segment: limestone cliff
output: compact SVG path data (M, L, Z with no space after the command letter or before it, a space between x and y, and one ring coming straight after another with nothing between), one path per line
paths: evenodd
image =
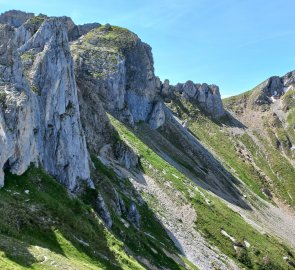
M214 85L209 85L205 83L202 84L198 83L197 84L189 80L185 83L179 83L175 86L169 84L169 80L165 80L163 84L161 93L165 100L169 102L172 99L178 96L183 99L191 101L196 106L203 110L213 118L218 119L226 114L224 110L218 86Z
M154 75L153 60L150 47L144 43L133 33L125 29L113 26L107 25L93 30L79 40L72 44L71 50L75 60L75 67L77 78L79 85L87 85L92 86L92 95L97 95L102 102L105 109L131 125L135 122L144 121L150 121L153 110L159 108L158 102L161 102L159 97L160 85L159 79ZM163 123L152 124L155 128Z
M6 151L1 151L1 183L3 186L3 175L2 168L10 170L15 173L20 174L24 172L31 162L39 163L50 173L71 190L75 189L79 180L89 180L90 176L86 143L80 121L80 116L76 82L74 76L73 63L68 44L67 30L62 20L55 18L49 18L44 20L39 29L29 38L22 39L23 45L18 49L16 39L21 40L19 32L6 25L1 25L1 46L2 69L1 96L3 101L1 105L2 119L1 124L2 128L1 137Z

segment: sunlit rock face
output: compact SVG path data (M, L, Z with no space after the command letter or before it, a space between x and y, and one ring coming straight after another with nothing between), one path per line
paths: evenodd
M194 103L213 118L217 119L225 115L226 113L223 106L220 93L219 91L219 87L215 85L209 85L205 83L201 84L190 81L190 80L184 83L179 83L174 86L169 84L169 80L165 80L162 86L161 94L164 99L169 101L176 94L180 94L182 98L186 99Z
M154 74L153 59L150 46L144 43L133 33L125 29L113 26L107 25L94 29L80 39L72 43L71 49L75 62L75 67L77 79L81 85L91 85L92 93L96 94L102 102L105 109L115 115L123 121L131 125L139 121L152 122L151 116L157 105L156 111L160 110L158 103L161 100L159 94L161 85L158 78ZM159 124L151 124L151 126L158 126Z
M90 177L86 144L80 121L80 115L76 83L74 74L73 63L69 47L67 29L62 19L54 18L46 18L36 32L29 38L20 39L20 32L6 25L1 27L1 48L6 48L1 50L1 69L1 95L5 101L1 107L1 142L6 150L1 152L1 168L8 169L13 172L19 174L23 173L31 162L40 163L50 174L54 176L70 190L74 190L78 184L79 180L85 180L89 181ZM3 186L3 172L1 171L1 182ZM17 45L21 45L18 49Z

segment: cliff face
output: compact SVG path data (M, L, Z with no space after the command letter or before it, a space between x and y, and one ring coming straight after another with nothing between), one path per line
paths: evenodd
M108 25L102 26L91 31L86 35L71 45L71 49L75 62L75 67L77 78L79 85L86 85L91 86L91 92L101 100L105 109L131 125L135 122L144 121L148 122L154 109L158 110L157 102L160 102L159 92L160 88L160 80L154 76L153 61L150 47L141 41L136 35L125 29ZM153 126L159 126L152 123Z
M21 61L15 45L13 41L14 33L14 29L7 25L0 25L1 46L0 49L0 95L1 99L0 122L0 186L3 186L4 176L3 169L9 169L12 173L20 174L24 172L32 161L37 161L38 151L35 138L34 129L36 125L35 112L37 105L37 100L31 90L27 81L24 77Z
M114 130L107 117L106 111L131 126L141 121L148 123L152 129L157 129L164 124L166 115L164 101L167 96L166 92L177 91L184 98L196 101L196 105L218 118L224 114L218 87L195 84L189 81L172 88L158 79L154 74L153 59L150 46L142 42L134 33L122 28L108 25L102 26L98 23L76 26L69 17L51 18L41 14L37 16L15 11L1 14L0 21L7 24L1 28L3 37L1 41L4 73L1 91L2 109L3 143L8 150L1 152L2 168L9 169L16 173L22 173L31 162L39 163L51 174L71 190L77 187L79 179L86 180L90 178L86 140L89 151L97 154L106 143L112 145L113 155L128 166L134 163L134 154L121 144L113 141ZM6 126L11 125L11 114L17 119L9 130Z
M4 106L1 106L2 112L3 140L10 140L14 146L9 147L10 151L1 152L2 168L8 169L18 174L23 173L31 162L39 163L51 174L71 190L75 189L79 180L89 180L90 176L85 138L81 127L77 88L74 75L73 63L68 44L67 30L62 20L53 18L44 21L36 33L28 39L20 36L24 33L7 26L2 26L3 66L3 71L1 94L5 100ZM22 44L18 49L16 40ZM9 127L13 122L15 126ZM5 50L7 45L10 50ZM4 143L6 148L8 143Z

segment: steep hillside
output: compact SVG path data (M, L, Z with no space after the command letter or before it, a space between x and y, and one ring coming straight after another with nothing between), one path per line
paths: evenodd
M151 263L171 269L185 269L180 265L174 262L169 256L178 257L179 252L152 213L142 201L138 206L143 225L140 230L132 225L132 217L130 213L129 203L132 197L136 206L141 195L132 192L132 188L126 188L132 195L123 198L121 205L127 204L124 213L114 221L112 232L108 231L94 209L99 212L100 204L92 205L92 200L96 194L94 190L88 191L87 196L79 194L80 199L70 193L42 170L31 167L23 176L16 176L7 173L4 187L1 191L0 230L1 248L0 265L1 269L21 269L29 267L35 269L144 269L145 264ZM93 179L104 182L104 188L111 192L112 186L116 184L116 177L114 173L103 166L99 161L94 161L100 170L96 172ZM179 264L186 265L179 257ZM157 245L160 240L162 245Z
M227 99L223 105L218 86L189 81L172 86L167 79L163 82L155 75L151 48L135 34L124 28L96 23L77 25L68 17L51 17L16 11L10 11L0 15L0 183L0 269L202 269L295 269L295 217L294 213L295 173L293 151L295 109L293 84L294 72L281 78L273 77L247 93Z
M244 94L224 100L225 105L229 110L244 126L240 131L242 130L242 136L236 136L244 146L249 155L249 165L255 166L263 173L259 187L261 191L265 191L266 195L278 203L282 202L294 208L295 204L294 197L295 193L294 179L295 175L293 146L295 137L293 116L294 112L293 91L294 72L290 72L281 78L277 77L272 77L250 91Z

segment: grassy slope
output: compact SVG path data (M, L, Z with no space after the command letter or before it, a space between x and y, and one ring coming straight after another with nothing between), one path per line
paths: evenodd
M62 186L40 169L32 167L22 176L17 176L7 173L5 180L5 187L0 190L0 269L24 269L29 267L33 269L61 269L65 268L80 269L145 269L145 265L141 262L143 258L153 265L161 268L165 267L172 270L189 269L198 269L188 265L191 263L179 256L179 260L184 262L180 265L165 254L164 250L169 253L178 256L179 251L160 224L155 218L153 213L143 201L139 202L138 195L128 179L119 179L113 171L105 166L96 158L92 157L96 170L91 174L96 184L111 212L113 220L112 231L107 230L103 223L92 208L96 198L95 190L88 190L80 195L85 204L79 199L69 194ZM128 209L131 201L135 203L141 216L141 226L139 230L128 222L127 215L118 216L112 207L114 195L111 191L115 189L120 196Z
M206 198L204 198L198 190L201 190L192 182L154 152L137 137L134 132L115 119L111 117L111 121L119 133L122 139L127 141L131 145L138 151L141 157L141 163L146 174L151 176L164 186L165 182L169 182L178 190L182 192L191 203L195 209L198 217L196 224L197 229L200 230L208 241L217 246L221 251L235 260L247 269L288 269L287 265L282 258L288 254L293 258L295 253L274 238L269 236L264 235L254 229L243 220L239 215L228 208L222 201L203 190L202 191ZM232 241L220 234L222 228L239 241L247 240L252 246L248 249L241 249L237 252L234 250Z
M21 269L29 267L36 269L68 268L79 269L144 269L133 257L126 254L123 243L106 230L104 226L93 210L76 198L71 198L64 188L40 169L30 168L23 176L16 176L7 173L5 180L5 187L0 190L0 255L0 269ZM29 189L29 194L24 193Z
M215 154L221 160L225 167L230 170L234 169L236 175L241 179L257 194L265 199L265 196L260 192L261 187L265 184L261 176L249 162L246 162L245 158L239 151L239 149L244 147L245 140L238 140L238 136L230 136L229 132L222 127L221 123L218 123L210 119L198 111L191 110L185 110L182 108L188 108L192 106L189 102L182 101L178 99L173 101L169 106L177 114L180 119L187 119L189 124L189 129L207 148L212 150Z
M96 179L100 179L99 183L96 187L100 190L104 199L109 206L114 204L113 198L116 196L111 191L115 189L117 193L123 200L127 208L131 202L135 203L138 210L141 216L140 228L138 229L130 225L127 229L121 219L125 219L125 225L128 220L125 214L119 216L109 207L112 212L112 216L114 223L112 229L113 233L122 239L124 239L124 244L138 256L145 258L158 267L166 267L169 269L185 269L170 258L166 256L164 250L169 252L171 254L178 256L179 252L172 241L158 221L156 220L152 211L144 201L140 194L135 190L129 180L127 179L118 178L112 169L105 167L96 157L91 156L97 170L93 178ZM186 269L191 269L188 265ZM187 264L185 261L183 264Z
M265 134L263 135L253 130L253 132L257 139L260 145L256 144L249 135L245 134L241 136L230 136L229 139L235 141L242 142L253 158L256 165L267 176L260 179L263 181L256 181L258 187L267 187L278 197L287 204L295 207L295 185L294 181L295 177L295 169L290 160L294 159L294 152L290 149L291 145L295 144L295 134L293 129L295 122L293 117L294 113L292 94L292 90L283 97L283 106L288 109L286 112L286 123L280 121L279 118L272 114L271 111L267 111L263 119L264 126L258 128L263 128ZM242 100L242 95L241 95L225 99L225 106L232 110L236 108L236 104L240 104ZM199 135L199 131L200 125L197 123L193 123L194 132ZM226 156L221 154L220 156L226 163L227 159ZM208 126L212 126L209 119L207 120ZM239 177L245 182L247 182L245 177ZM236 170L236 165L232 164L230 165ZM207 140L206 136L202 137L206 142ZM236 153L237 163L239 157ZM250 171L245 170L248 175ZM263 147L263 152L261 147Z

